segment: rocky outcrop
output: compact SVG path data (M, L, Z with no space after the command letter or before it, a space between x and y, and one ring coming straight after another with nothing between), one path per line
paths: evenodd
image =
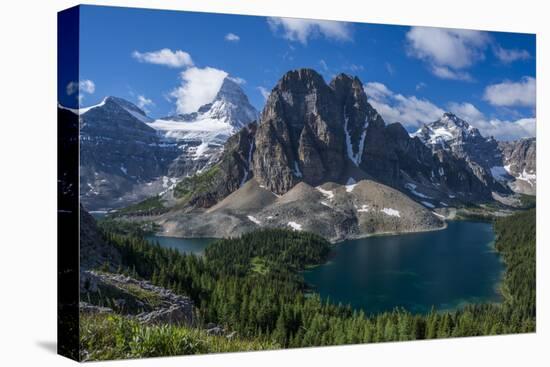
M338 180L346 168L345 153L345 140L343 130L343 116L334 92L315 71L308 69L301 69L286 73L271 92L262 113L255 138L256 147L253 160L253 172L259 183L279 194L285 193L298 182L302 181L314 185L330 180Z
M251 168L252 156L254 149L254 137L256 130L256 124L250 124L231 137L225 145L223 153L218 163L203 172L191 177L187 177L181 180L174 188L174 196L189 206L205 208L212 206L231 193L239 189L252 175Z
M170 324L193 325L195 321L194 316L194 306L192 300L187 297L176 294L170 290L156 286L147 281L138 280L124 275L93 271L83 271L81 275L80 284L81 312L96 313L116 312L133 316L143 324Z
M507 142L499 142L499 148L501 149L503 157L503 165L506 172L514 178L514 181L510 184L515 191L531 195L536 195L536 138L526 138L515 141Z

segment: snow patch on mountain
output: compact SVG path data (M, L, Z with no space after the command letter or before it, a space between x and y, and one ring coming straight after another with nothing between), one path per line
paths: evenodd
M417 185L412 183L406 183L405 186L411 193L418 197L426 199L432 199L432 197L426 195L417 191L416 192Z
M347 192L352 192L353 190L357 184L355 180L351 177L350 177L346 183L345 187Z
M258 112L251 104L239 85L230 78L226 78L214 100L210 103L202 106L196 112L165 117L147 123L147 125L158 131L164 138L181 143L192 143L199 146L192 153L193 159L198 159L215 151L220 151L228 138L258 118Z
M261 221L259 220L255 217L251 215L248 215L247 218L254 223L258 225L261 225Z
M327 198L330 200L330 199L334 198L334 194L333 191L329 190L326 190L320 187L316 187L317 190Z
M516 178L516 179L528 182L531 186L535 185L533 183L536 179L536 174L526 172L526 171L524 168L523 170Z
M293 221L289 221L288 224L293 230L300 231L302 230L302 225L298 223Z
M344 108L344 128L346 143L347 150L347 154L350 160L357 166L361 163L364 146L366 135L368 120L365 120L363 128L358 145L358 149L357 153L353 153L353 148L351 140L351 136L348 130L349 117L346 116L346 112Z
M391 208L384 208L380 210L380 211L389 216L401 217L400 216L400 212L398 210Z

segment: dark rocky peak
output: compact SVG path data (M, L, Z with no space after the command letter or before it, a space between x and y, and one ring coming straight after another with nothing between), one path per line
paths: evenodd
M327 86L322 76L313 69L305 68L300 69L292 70L284 74L277 84L276 88L283 90L291 90L298 94L301 90L302 92L314 89L322 89L327 87Z
M254 156L253 171L259 182L278 194L285 193L299 181L314 185L330 180L336 180L346 168L343 107L339 103L334 90L326 84L321 75L310 69L298 69L286 73L279 81L272 91L263 110L256 136L256 150Z

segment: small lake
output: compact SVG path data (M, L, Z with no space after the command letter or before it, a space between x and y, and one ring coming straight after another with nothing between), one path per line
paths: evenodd
M207 245L217 239L214 238L188 238L170 237L154 235L150 235L145 237L149 242L153 243L158 242L161 247L170 248L176 249L183 253L193 253L198 255L202 255Z
M428 313L432 307L438 310L449 310L458 308L468 303L501 302L501 296L497 289L505 268L500 256L493 247L495 237L491 223L460 221L450 221L446 230L402 235L369 237L364 239L344 241L336 246L328 263L303 273L305 280L323 298L335 303L349 304L356 309L362 309L368 314L392 310L396 307L401 307L414 313Z

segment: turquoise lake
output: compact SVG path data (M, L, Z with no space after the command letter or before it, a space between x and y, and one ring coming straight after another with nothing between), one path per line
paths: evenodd
M458 308L468 303L501 302L501 296L497 288L505 269L500 256L493 247L495 237L491 223L464 221L450 221L446 229L438 231L410 234L386 236L377 236L354 240L347 240L335 246L328 263L303 273L305 280L315 292L334 303L350 304L354 309L362 309L369 314L392 310L397 306L415 313L428 313L432 307L438 310L449 310ZM206 246L215 239L208 238L194 238L190 239L158 236L149 236L147 240L159 242L160 246L174 248L186 253L202 254Z
M329 262L304 273L305 280L323 298L335 303L349 304L356 309L362 309L368 314L386 311L401 307L414 313L428 313L433 307L438 310L449 310L458 308L468 303L501 302L501 296L498 287L505 269L500 256L493 248L495 237L491 223L460 221L450 221L446 230L391 236L381 236L345 241L336 246Z

